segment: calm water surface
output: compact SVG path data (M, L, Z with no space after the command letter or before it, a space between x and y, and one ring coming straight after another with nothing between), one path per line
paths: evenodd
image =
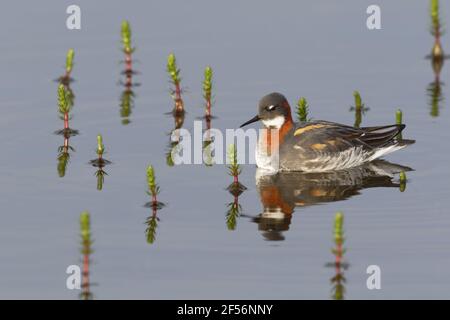
M90 269L91 290L95 299L120 298L245 298L264 299L332 298L335 270L326 266L333 261L333 217L338 210L345 213L345 298L450 298L450 240L449 189L449 86L442 86L439 114L433 117L427 88L435 78L430 62L424 58L430 52L433 41L429 33L428 1L378 1L382 11L382 30L368 31L365 10L372 1L316 1L312 3L257 1L214 3L210 1L133 2L125 5L123 1L78 1L82 11L82 31L69 31L65 27L67 1L4 1L0 15L1 52L0 183L0 298L51 298L78 299L79 292L66 289L67 265L81 264L79 216L83 210L90 210L93 247ZM411 168L405 192L399 191L397 174L393 179L378 174L370 167L333 175L282 175L266 179L256 187L256 167L245 164L240 180L248 188L238 197L242 215L236 219L235 230L228 230L226 214L235 198L225 189L232 181L223 165L208 167L201 165L168 166L165 160L174 119L165 114L173 108L165 66L167 54L176 53L186 91L184 128L193 129L193 121L203 114L201 84L205 65L214 67L214 101L212 126L220 129L235 128L255 114L258 99L268 92L281 91L293 106L300 96L307 96L313 118L353 124L354 116L348 109L353 103L352 90L359 90L369 111L363 116L362 126L394 123L396 110L401 107L407 127L403 136L418 141L411 147L387 157L390 163ZM62 74L66 50L72 46L76 51L72 88L76 97L71 125L81 133L69 139L73 151L63 179L58 174L58 149L64 138L53 133L63 126L57 115L55 78ZM120 20L129 19L132 25L136 64L135 104L126 126L120 116L121 77ZM167 205L156 213L159 219L154 244L147 243L146 220L153 215L146 192L145 168L152 163L161 189L159 199ZM95 157L96 135L102 133L109 161L102 191L98 191L94 168L88 162ZM382 270L382 290L366 289L366 268L374 263ZM289 214L273 219L265 212L276 204ZM445 83L449 80L449 67L444 65L439 78ZM447 3L442 3L443 20L450 19ZM444 50L450 51L448 32L443 38Z

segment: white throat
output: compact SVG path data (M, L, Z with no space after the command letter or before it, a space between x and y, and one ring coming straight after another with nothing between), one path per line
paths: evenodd
M267 120L262 120L263 125L267 128L271 128L280 129L283 125L285 121L285 120L284 116L278 116L274 118Z

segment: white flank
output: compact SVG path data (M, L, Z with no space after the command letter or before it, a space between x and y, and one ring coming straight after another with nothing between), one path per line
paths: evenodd
M383 156L398 150L402 149L408 145L405 144L403 145L393 145L386 147L377 149L375 152L367 161L372 161Z

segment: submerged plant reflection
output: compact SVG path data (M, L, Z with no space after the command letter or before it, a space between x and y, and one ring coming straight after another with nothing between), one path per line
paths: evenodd
M70 128L69 121L71 118L70 113L74 105L74 95L69 85L71 80L70 73L72 69L73 59L73 50L71 49L68 54L67 61L66 72L64 76L60 77L60 82L58 86L57 96L58 102L58 112L61 120L63 120L64 125L63 129L55 131L55 134L63 136L64 140L63 145L58 147L57 166L58 177L64 177L66 173L68 163L70 159L70 151L75 152L74 148L70 146L69 141L70 137L78 134L77 130Z
M430 114L433 117L438 117L440 112L440 105L444 99L441 86L442 87L443 84L440 79L440 74L444 64L444 61L450 57L444 54L441 42L441 35L443 34L442 25L440 21L440 8L438 0L430 0L430 8L431 24L430 31L434 39L433 47L432 47L431 53L426 57L431 60L432 69L434 74L434 79L427 87L426 91L429 98Z
M239 202L239 196L247 189L244 185L239 182L239 176L242 170L238 162L237 153L237 149L235 144L231 144L228 148L227 153L228 159L228 163L227 167L229 171L229 175L233 177L233 182L226 188L233 197L233 201L227 205L228 209L226 215L226 222L228 230L236 230L237 220L241 214L242 208Z
M85 211L80 214L80 223L81 245L81 250L83 263L82 274L82 282L81 287L82 291L80 295L80 299L85 300L89 300L93 298L93 294L90 290L90 256L92 253L92 242L90 223L90 216L89 212Z
M97 190L101 191L103 189L104 177L108 174L103 169L105 166L111 164L111 161L108 160L103 158L103 156L105 152L105 148L103 144L103 140L101 135L97 135L97 147L96 152L98 157L97 158L90 161L90 164L95 167L98 168L96 172L95 171L95 175L97 179Z
M154 169L152 165L148 165L146 172L148 190L147 193L151 197L151 201L145 204L145 207L150 208L152 211L151 215L146 219L146 223L147 227L145 231L147 243L152 245L156 239L156 230L158 226L159 221L159 217L157 215L158 210L159 210L165 206L165 204L158 201L157 197L160 192L160 188L156 181Z
M334 222L333 235L335 246L331 251L335 257L335 261L326 265L328 267L333 267L335 270L335 274L330 280L332 287L332 298L335 300L343 300L345 297L345 286L346 280L344 272L349 266L346 262L343 261L343 257L346 250L343 246L345 240L343 227L344 217L343 212L339 212L335 214Z
M353 94L354 98L354 103L355 105L350 107L350 111L354 111L355 113L355 118L354 127L359 128L361 124L362 120L362 116L370 109L362 103L362 99L361 96L359 92L355 90Z

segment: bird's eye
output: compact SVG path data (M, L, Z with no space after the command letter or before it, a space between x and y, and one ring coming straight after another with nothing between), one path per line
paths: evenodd
M271 106L267 106L266 108L268 111L272 111L277 108L276 107L275 105L269 105Z

